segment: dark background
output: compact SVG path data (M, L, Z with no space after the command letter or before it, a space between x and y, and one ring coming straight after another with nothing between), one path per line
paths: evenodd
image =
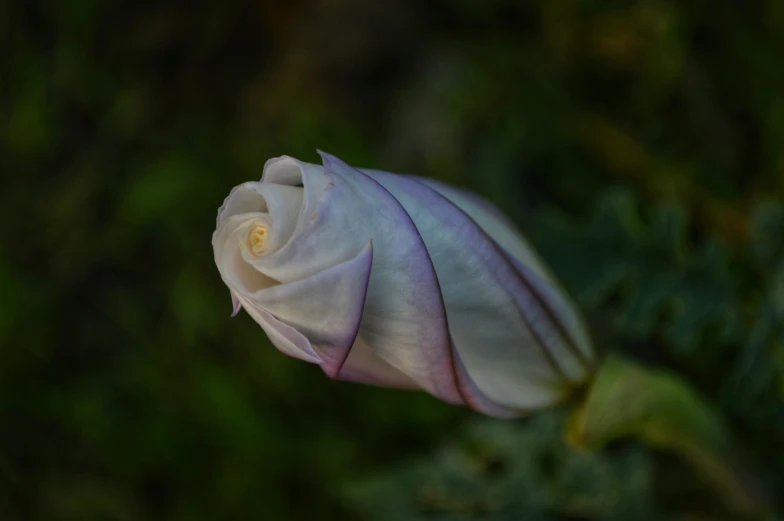
M495 202L526 230L591 318L601 348L614 347L681 373L726 415L752 463L775 495L784 466L784 345L781 334L784 274L775 224L784 192L784 1L544 0L365 1L359 0L106 2L98 0L46 1L0 0L0 492L0 520L375 519L343 496L345 485L430 453L456 437L477 416L419 393L383 390L327 380L318 368L278 354L247 314L230 320L231 301L214 265L210 241L217 209L233 185L259 178L265 159L285 154L315 163L317 147L358 166L431 176L477 191ZM707 498L651 485L651 510L671 510L684 519L713 519ZM555 518L604 519L613 515L578 508L558 513ZM491 519L478 509L450 515L448 508L432 519ZM677 240L659 244L660 222L670 223ZM657 476L667 476L668 457L653 455ZM525 507L509 519L528 519Z

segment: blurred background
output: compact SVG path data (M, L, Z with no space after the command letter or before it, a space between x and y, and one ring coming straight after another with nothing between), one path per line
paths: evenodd
M431 176L481 193L501 207L527 233L589 317L598 345L671 369L685 378L726 417L748 463L774 502L784 491L784 1L463 0L119 1L0 1L0 477L0 520L314 520L731 519L717 496L675 458L625 441L598 455L576 454L562 446L560 412L516 422L490 421L420 393L384 390L331 381L315 367L280 355L246 313L230 320L231 301L214 265L210 241L217 209L233 185L260 177L265 159L285 154L317 163L317 147L358 166Z

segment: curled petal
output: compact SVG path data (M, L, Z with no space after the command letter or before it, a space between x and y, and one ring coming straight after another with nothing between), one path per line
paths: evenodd
M275 232L270 241L269 252L275 251L284 245L293 234L303 202L303 192L300 188L270 183L252 182L245 185L247 189L252 190L263 198L266 212L268 213Z
M250 213L257 213L266 212L266 202L250 185L250 183L245 183L232 189L229 195L225 200L218 213L218 227L225 220L233 216Z
M276 284L279 282L254 269L246 260L248 256L246 241L250 230L256 222L266 222L267 216L262 213L251 213L226 218L213 235L213 245L216 264L224 281L236 296L243 293L251 293Z
M246 297L240 295L240 302L252 318L264 329L274 346L285 354L312 363L321 364L322 360L314 350L309 341L305 336L294 328L284 323Z
M247 297L257 309L263 309L281 322L293 328L305 337L320 360L321 367L330 377L337 378L357 336L370 277L373 254L372 243L368 243L364 249L352 259L303 279L267 288Z
M236 296L233 291L231 292L232 298L232 302L233 310L231 316L232 318L236 316L242 308L242 306L239 300Z

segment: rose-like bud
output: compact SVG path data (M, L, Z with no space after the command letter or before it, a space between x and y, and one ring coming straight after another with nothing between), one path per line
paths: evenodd
M497 209L476 195L430 180L354 168L327 154L322 154L323 168L285 156L266 162L261 182L249 182L234 188L220 209L213 244L216 264L234 299L235 314L243 307L267 334L274 345L283 353L320 365L330 377L388 386L424 389L447 402L466 404L487 415L512 417L558 403L591 375L595 356L581 318L531 248Z

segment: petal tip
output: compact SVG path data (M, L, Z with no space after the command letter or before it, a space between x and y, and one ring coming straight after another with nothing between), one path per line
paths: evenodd
M242 308L242 305L238 299L233 295L232 296L233 308L232 312L230 316L232 318L236 316Z

